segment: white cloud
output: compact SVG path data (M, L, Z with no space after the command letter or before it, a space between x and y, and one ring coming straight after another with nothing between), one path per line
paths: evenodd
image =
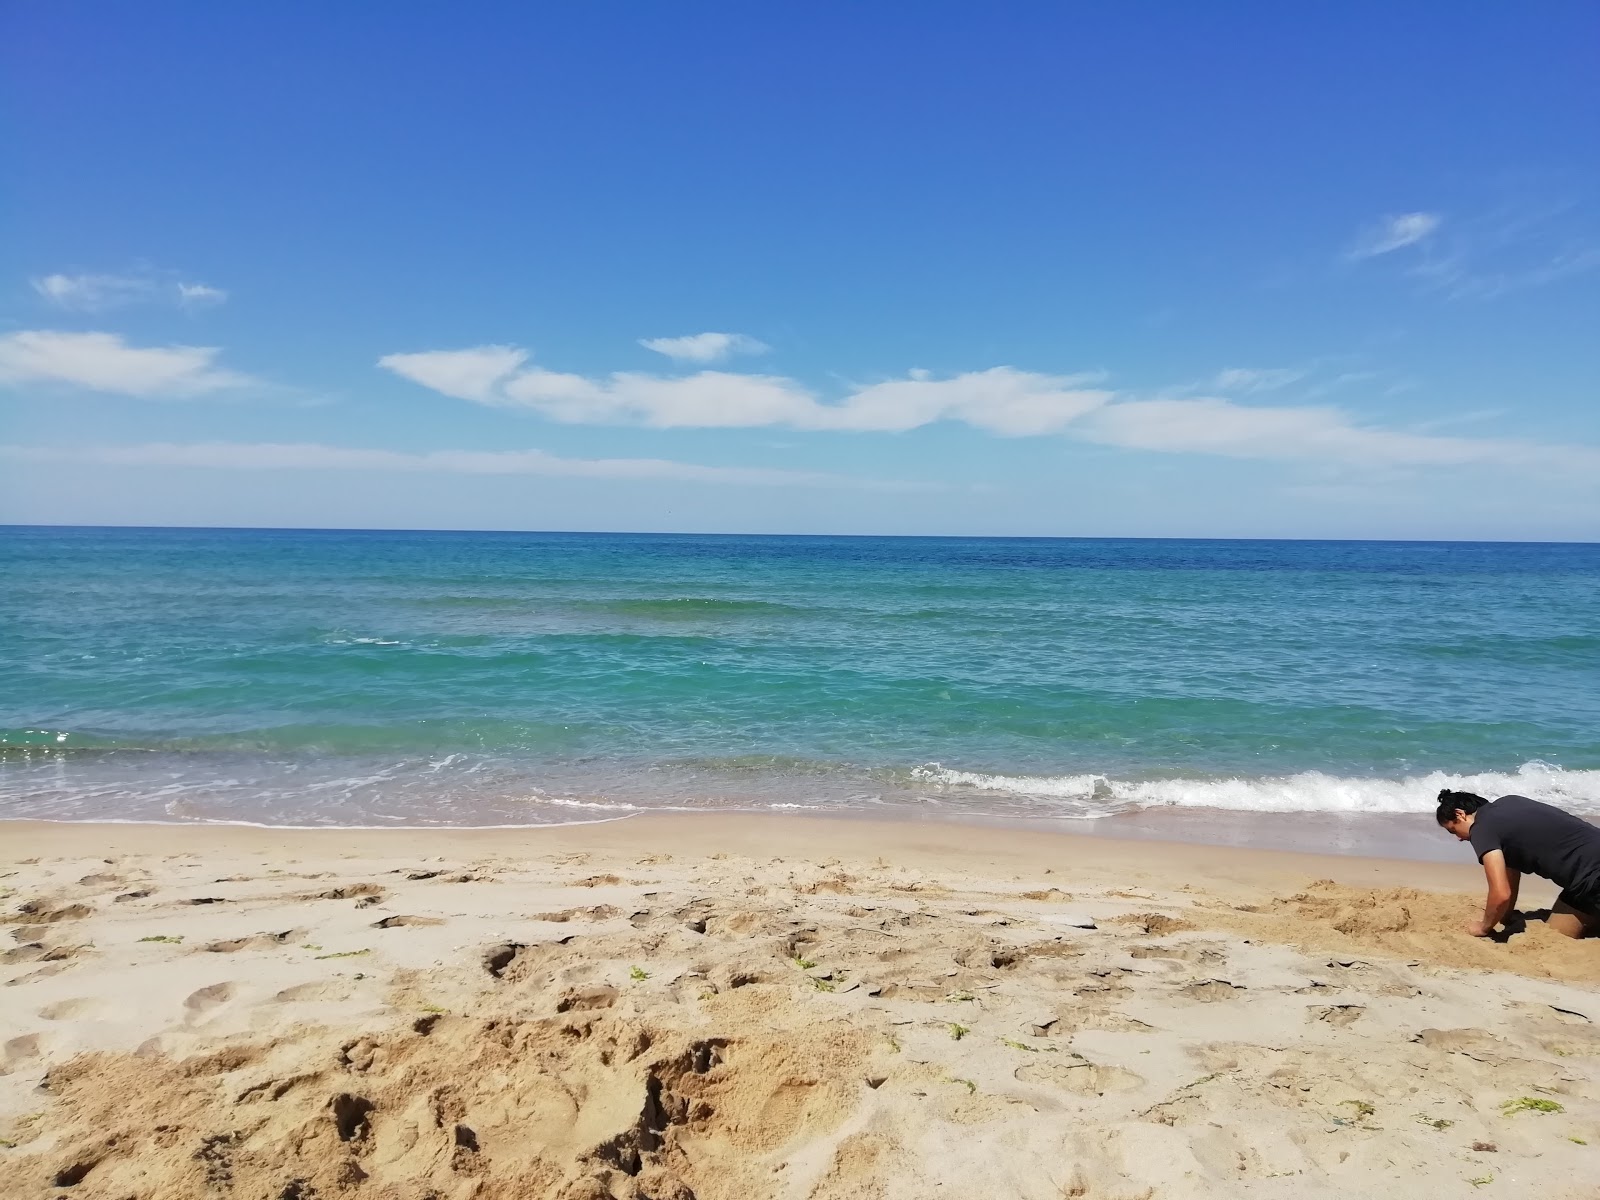
M1544 445L1507 439L1471 439L1358 426L1344 411L1331 407L1246 407L1221 398L1124 400L1101 407L1071 430L1083 439L1122 448L1175 453L1197 453L1260 460L1308 460L1366 467L1450 467L1476 465L1568 470L1584 474L1600 473L1600 449Z
M226 302L228 295L226 290L198 282L192 283L180 281L177 285L179 306L187 308L212 307Z
M1442 219L1438 214L1425 212L1413 212L1387 216L1372 226L1360 232L1344 253L1348 259L1357 260L1379 256L1422 241L1435 232L1441 225Z
M640 339L640 345L675 360L702 363L719 362L735 354L755 355L767 352L770 347L756 339L737 333L706 332L700 334L671 338Z
M943 485L864 479L819 472L761 468L712 466L661 459L588 459L563 457L536 449L505 451L440 450L421 453L330 446L313 443L208 443L157 443L93 447L40 447L0 445L0 458L43 463L85 463L90 465L237 470L361 470L444 473L470 475L520 475L621 480L658 480L759 487L855 488L879 491L933 491Z
M1363 425L1341 408L1322 405L1247 405L1222 396L1177 394L1146 398L1095 388L1099 375L1053 376L1002 366L941 379L916 370L904 378L856 387L838 401L825 402L793 379L710 370L676 378L629 372L594 378L527 366L527 353L514 347L488 346L471 350L388 356L379 364L443 393L483 404L536 411L553 420L574 424L624 424L660 428L787 428L804 431L904 432L942 421L957 421L1004 437L1056 434L1127 449L1263 460L1316 462L1362 468L1498 466L1600 475L1600 448L1555 446L1509 439L1465 438ZM1229 368L1211 382L1239 395L1270 391L1311 376L1310 368ZM1358 381L1371 373L1354 372L1334 382Z
M63 310L93 313L139 303L165 303L187 308L215 306L227 301L227 291L203 283L173 280L170 275L150 270L141 270L130 274L54 273L31 279L30 283L36 292L52 305Z
M216 366L217 348L176 345L161 347L130 347L119 334L33 330L0 335L0 385L61 384L103 392L147 398L188 398L253 383L248 377Z
M618 372L603 380L533 368L508 380L494 403L537 410L550 418L567 423L638 424L658 428L705 427L749 427L803 424L816 404L809 395L794 382L776 377L708 371L682 378Z
M58 273L35 278L30 281L35 291L54 306L71 311L97 312L146 299L151 291L150 280L140 277L93 274L71 275Z
M713 371L678 377L622 372L596 378L523 366L527 353L514 347L487 346L466 350L385 356L378 365L449 396L497 406L527 408L564 423L634 424L657 428L782 426L804 430L901 432L943 420L956 420L995 433L1016 436L1054 432L1111 398L1111 393L1085 387L1091 376L1060 377L999 367L938 380L918 371L903 379L860 386L836 404L823 402L802 385L785 377Z
M1055 432L1110 400L1112 392L1083 387L1089 376L1060 377L1022 371L1009 367L997 367L938 380L916 371L909 378L860 387L840 405L818 407L823 416L820 428L905 431L941 420L957 420L987 431L1010 436L1026 436Z
M392 354L378 359L378 365L423 386L452 397L486 403L495 403L495 386L518 368L527 359L527 352L514 347L498 345L487 345L463 350Z

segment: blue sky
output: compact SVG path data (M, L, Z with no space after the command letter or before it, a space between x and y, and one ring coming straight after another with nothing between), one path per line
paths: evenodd
M1600 79L1592 69L1600 12L1592 3L1504 6L1443 4L567 5L90 4L8 5L0 21L6 163L0 246L0 522L1072 535L1600 539Z

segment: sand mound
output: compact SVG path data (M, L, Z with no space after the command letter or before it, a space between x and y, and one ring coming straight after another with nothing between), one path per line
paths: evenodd
M1531 976L1569 980L1600 980L1600 941L1573 941L1553 932L1544 923L1545 910L1529 912L1511 923L1511 932L1492 939L1474 938L1465 932L1467 924L1481 913L1480 898L1466 894L1427 892L1408 887L1360 888L1318 879L1303 890L1262 905L1239 906L1222 919L1222 924L1252 931L1255 935L1310 949L1339 951L1362 950L1449 967L1503 970Z
M586 1200L708 1200L749 1196L759 1186L747 1170L751 1156L815 1136L838 1121L860 1089L861 1037L838 1025L788 1032L781 1038L711 1038L588 1011L551 1020L485 1020L434 1014L387 1033L341 1042L324 1031L181 1060L133 1055L87 1054L49 1073L44 1086L56 1099L55 1148L24 1160L14 1195L35 1195L70 1186L75 1196L146 1196L157 1179L162 1200L203 1200L221 1193L289 1200L341 1197L473 1196L476 1200L546 1196Z

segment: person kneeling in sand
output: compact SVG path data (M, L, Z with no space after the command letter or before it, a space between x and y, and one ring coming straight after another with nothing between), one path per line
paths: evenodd
M1475 794L1447 789L1438 792L1437 824L1463 841L1470 841L1485 872L1489 890L1482 919L1467 926L1473 936L1489 937L1515 910L1521 873L1530 873L1547 878L1563 889L1550 911L1548 925L1565 936L1577 938L1600 933L1600 828L1561 809L1519 795L1508 795L1491 802Z

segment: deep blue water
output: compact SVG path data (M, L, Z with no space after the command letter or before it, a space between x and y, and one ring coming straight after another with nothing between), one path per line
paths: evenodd
M1600 545L798 537L0 528L0 817L248 820L305 824L537 823L663 806L893 808L1080 818L1158 804L1329 813L1423 811L1444 781L1491 793L1515 790L1600 813Z

